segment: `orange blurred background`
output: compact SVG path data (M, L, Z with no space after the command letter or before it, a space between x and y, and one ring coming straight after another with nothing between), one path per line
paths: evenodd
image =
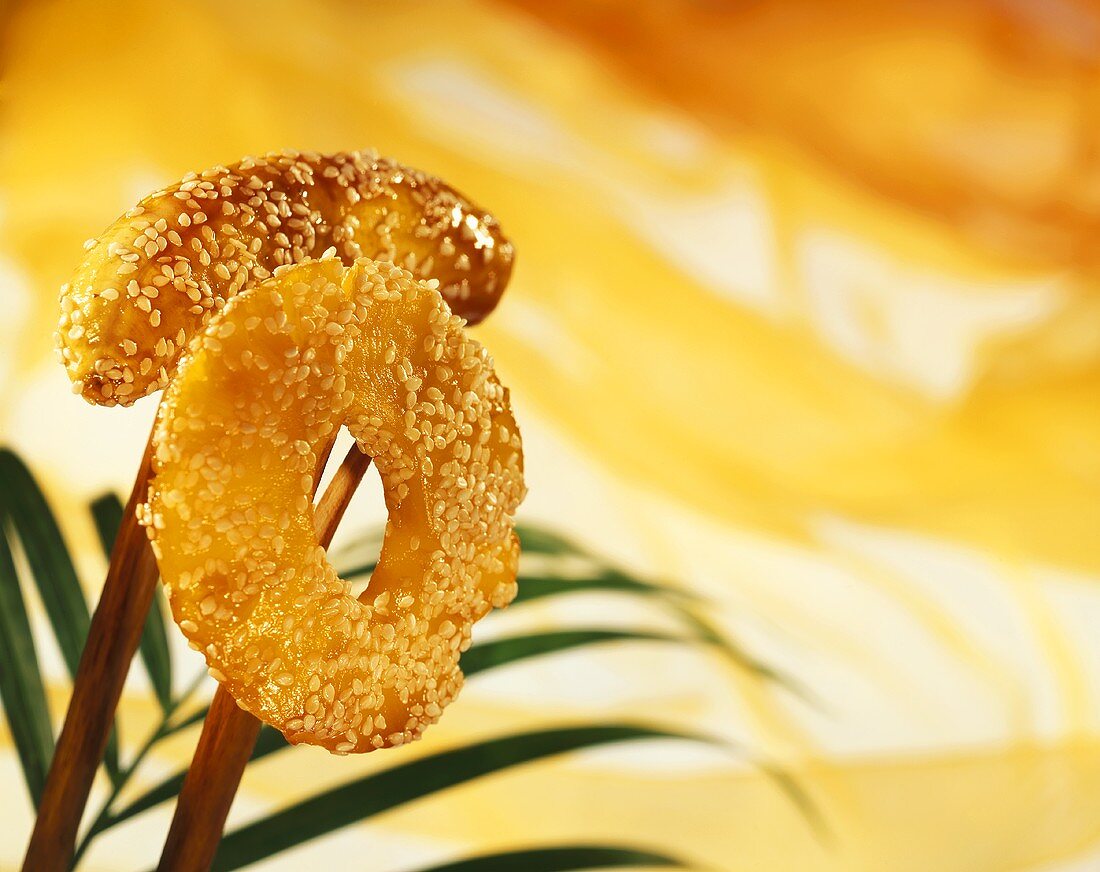
M527 445L530 492L524 516L569 533L634 570L670 578L709 597L714 617L752 652L797 679L810 700L697 653L634 648L567 655L472 686L425 744L591 714L644 717L719 735L787 768L815 802L829 833L822 836L750 761L661 742L584 754L474 783L267 861L262 868L408 868L464 849L579 838L644 842L716 870L1082 872L1100 867L1100 260L1091 252L1100 214L1100 9L1077 0L690 2L188 2L172 4L71 0L4 7L0 134L0 440L15 446L42 477L82 557L90 598L103 570L82 505L105 488L128 490L156 402L127 411L91 409L72 396L51 351L57 290L79 258L81 245L144 193L193 169L280 147L333 150L371 146L447 179L497 214L519 250L514 282L498 313L478 332L512 391ZM231 822L289 802L304 782L333 784L379 763L294 756L251 768ZM159 849L170 810L159 810L106 836L87 857L87 869L143 869ZM526 626L551 626L564 619L660 621L599 600L525 612ZM2 798L0 865L16 867L31 818L21 791ZM123 726L153 717L138 675L123 700ZM355 503L360 526L384 517L375 491ZM165 772L189 759L193 735L162 751ZM47 656L58 712L67 694L64 670ZM15 784L16 762L4 733L0 771Z

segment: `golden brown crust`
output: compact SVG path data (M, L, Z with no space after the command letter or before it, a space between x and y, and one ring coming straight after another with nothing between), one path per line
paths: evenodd
M141 516L149 531L176 619L193 646L204 652L212 673L244 708L283 731L290 741L322 745L335 753L361 752L411 741L437 719L462 686L458 655L469 646L472 623L515 597L518 548L512 517L524 493L522 446L506 390L496 378L487 351L469 337L434 287L396 266L364 260L347 269L334 259L291 266L233 299L194 339L163 399L155 435L155 475ZM390 516L379 562L364 597L356 599L325 557L314 530L312 495L318 461L343 423L377 463Z
M346 264L360 257L397 262L419 277L439 279L441 292L456 314L475 324L494 308L510 277L513 251L494 218L439 180L366 151L320 155L287 151L207 169L145 198L88 245L86 256L71 282L62 289L58 342L75 391L100 405L128 404L168 384L186 342L236 293L269 277L275 268L320 255L331 246Z

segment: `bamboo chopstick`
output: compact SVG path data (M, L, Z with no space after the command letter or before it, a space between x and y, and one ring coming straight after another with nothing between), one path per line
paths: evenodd
M200 738L178 799L171 826L161 856L157 872L204 872L212 865L230 807L262 725L256 718L239 708L229 693L219 687L205 720ZM352 445L315 509L315 524L321 546L328 546L358 485L371 462L371 458Z
M152 467L153 448L150 436L112 551L110 564L98 604L91 621L62 730L59 736L23 865L23 872L65 872L71 866L77 831L99 763L102 759L126 676L139 642L158 578L158 569L146 533L136 519L136 505L146 498Z

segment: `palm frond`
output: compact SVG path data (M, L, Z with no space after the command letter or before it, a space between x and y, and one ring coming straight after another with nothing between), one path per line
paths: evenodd
M471 678L495 668L570 649L615 642L699 644L712 647L767 679L782 680L777 672L749 657L689 606L698 598L658 582L632 577L615 568L597 565L591 572L579 576L573 571L559 576L546 566L534 574L521 569L518 603L595 592L650 598L669 606L688 628L684 635L629 629L577 628L513 635L474 644L462 657L463 671ZM417 772L397 767L304 801L226 836L215 868L237 868L290 846L307 839L365 817L373 806L356 801L349 806L354 813L328 814L328 803L342 804L362 789L365 796L380 787L374 780L392 771L401 771L411 792L403 802L426 796L443 787L430 781L421 781ZM122 808L103 818L101 832L176 797L187 774L183 769L161 780ZM360 556L376 550L381 537L371 531L335 555L344 578L368 575L376 568L376 558ZM553 730L507 737L457 748L477 757L498 742L517 750L516 766L525 752L537 759L552 752L541 752L539 742ZM587 556L562 535L524 528L523 534L545 556ZM796 783L782 770L763 762L759 765L809 817L813 807ZM275 730L264 725L251 756L251 763L293 747ZM284 832L289 815L303 810L311 816L317 809L317 833L307 827L297 834ZM622 725L578 728L592 730L591 736L605 737ZM647 735L682 735L631 725L624 729L650 731ZM464 781L476 776L455 771L452 775ZM206 710L195 713L189 720L199 722ZM443 777L449 768L440 764Z
M11 552L6 539L0 531L0 698L32 802L36 807L39 801L54 748L50 716L26 608Z
M463 671L468 678L490 669L534 657L607 642L624 642L629 641L683 643L689 640L682 636L647 631L594 629L577 629L535 633L499 638L474 645L463 655L461 660Z
M237 869L291 847L420 798L501 770L571 751L634 740L658 738L713 742L706 737L629 724L605 724L533 731L482 741L397 765L316 795L223 836L213 867L221 872Z
M0 507L5 521L17 534L63 658L71 677L75 677L90 623L90 614L79 583L75 567L56 520L32 474L19 457L9 450L0 448Z
M416 872L514 872L519 869L525 872L566 872L627 867L685 868L682 862L670 856L637 848L595 845L569 845L526 849L483 855L416 870Z
M567 631L560 634L554 633L533 634L475 644L463 655L462 662L468 676L536 656L583 645L620 639L673 641L674 637L653 634L610 631ZM107 829L173 798L177 795L187 774L186 770L180 770L165 778L143 793L122 809L106 818L101 829ZM265 725L262 729L251 756L252 762L292 747L277 730ZM207 712L205 708L188 719L194 723L201 721ZM467 663L471 656L474 669L470 670Z
M473 742L393 766L307 798L225 835L214 868L235 869L381 812L493 773L576 750L641 739L675 739L712 743L716 740L646 724L586 724L516 733ZM625 643L702 645L771 681L785 678L744 652L703 615L699 597L670 585L623 572L562 535L523 524L518 531L529 560L521 566L518 605L565 596L599 593L648 599L670 610L683 631L660 632L636 628L573 627L505 636L474 644L462 657L463 670L473 679L494 669L587 646ZM90 618L71 557L53 514L28 468L11 452L0 450L0 518L5 533L17 538L70 673L75 673ZM32 800L37 802L53 750L50 716L23 593L8 538L0 534L0 695ZM198 684L177 695L173 693L173 667L159 590L142 635L140 654L162 713L160 722L119 771L116 743L107 751L112 790L82 838L78 859L97 835L178 795L187 772L179 771L159 781L116 811L115 804L145 759L161 741L204 720L206 708L180 715ZM520 868L543 872L635 866L681 866L679 860L638 848L598 845L535 846L468 858L419 872L495 872ZM345 578L366 577L375 569L378 535L371 532L335 556ZM90 506L104 553L109 555L124 509L116 495L98 497ZM813 809L796 783L780 768L759 764L809 817ZM252 754L253 762L291 747L278 731L264 726Z
M0 515L4 524L17 538L46 613L51 629L70 677L75 679L90 623L90 614L70 553L55 517L34 476L19 456L7 449L0 449ZM119 777L119 740L116 726L110 733L104 755L104 766L112 782Z

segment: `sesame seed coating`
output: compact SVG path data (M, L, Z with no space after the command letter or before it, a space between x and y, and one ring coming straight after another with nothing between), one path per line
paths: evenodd
M281 730L290 741L321 745L336 754L363 752L415 740L462 687L459 654L469 646L472 623L515 597L518 548L512 517L524 494L522 447L506 389L496 379L490 357L465 331L435 286L390 263L361 259L349 268L333 257L277 269L273 278L235 295L192 340L162 401L155 433L154 479L139 515L150 536L176 620L215 676L245 709ZM379 469L389 515L381 556L367 591L356 599L325 557L314 530L312 498L316 466L343 424Z
M493 218L442 181L367 151L326 155L285 151L212 168L149 195L87 245L84 260L60 295L61 313L57 342L75 391L99 405L127 405L168 384L187 341L235 294L270 277L276 268L318 256L331 247L347 265L362 257L398 263L421 278L435 278L454 312L474 324L494 308L510 277L514 250Z

